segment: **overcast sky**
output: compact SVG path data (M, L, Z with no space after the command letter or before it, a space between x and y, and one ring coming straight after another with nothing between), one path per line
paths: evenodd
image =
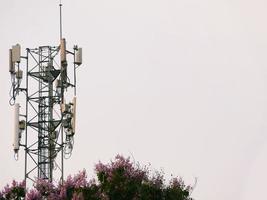
M148 0L106 0L76 1L63 0L64 35L68 45L78 44L83 47L84 63L79 69L78 76L77 134L75 136L75 145L72 157L64 163L66 174L73 174L85 168L92 177L94 164L99 160L107 161L119 153L130 156L144 164L151 163L155 169L164 169L168 176L172 174L182 176L188 184L194 184L194 177L198 177L198 184L192 196L197 200L239 200L266 199L267 157L267 56L267 2L263 0ZM10 77L8 71L8 48L19 42L23 49L47 45L58 45L59 32L58 27L58 1L54 0L37 1L33 0L2 0L0 8L0 89L1 93L0 104L1 133L0 146L0 188L14 178L18 180L23 179L24 173L23 149L20 153L20 159L16 162L13 157L12 143L13 109L8 103L8 94L10 86Z

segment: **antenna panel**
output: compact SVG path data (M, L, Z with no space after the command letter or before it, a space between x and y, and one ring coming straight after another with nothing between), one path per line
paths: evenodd
M20 62L21 52L21 48L19 44L15 44L17 45L12 46L12 62L15 62L13 63L18 62L19 63Z
M64 63L67 61L66 58L66 41L64 37L62 40L61 38L60 45L60 52L61 62Z
M80 65L82 64L82 48L78 48L77 52L76 50L75 59L75 64Z
M20 107L18 103L17 102L14 106L14 129L13 144L13 148L16 153L19 149L19 107Z
M12 75L15 71L15 67L14 64L12 60L12 49L9 49L9 71Z

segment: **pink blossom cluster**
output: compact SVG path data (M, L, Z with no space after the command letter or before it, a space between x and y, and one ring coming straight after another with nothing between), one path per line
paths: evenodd
M100 162L99 163L95 165L95 170L97 174L102 173L106 176L108 181L112 180L114 177L114 172L116 172L118 170L122 170L123 175L127 178L130 179L134 178L134 179L138 180L143 181L148 179L148 170L147 172L146 168L141 168L139 164L136 164L136 165L132 162L131 162L129 157L127 158L122 157L124 156L118 155L115 157L115 161L111 161L111 163L109 164L104 164Z
M142 167L137 163L131 161L130 158L126 158L120 155L117 155L114 160L106 164L100 162L95 165L95 170L98 180L94 179L90 179L88 180L86 171L84 170L73 176L68 176L66 180L62 183L55 184L46 180L41 179L36 181L31 189L25 189L25 182L20 182L13 181L11 185L7 185L0 193L0 200L7 200L11 199L18 200L88 200L138 200L142 199L165 200L193 200L190 197L190 192L193 188L190 186L186 186L181 178L176 177L171 179L169 183L166 186L163 171L157 171L151 174L151 170L147 167Z
M174 188L185 188L185 190L190 192L194 189L192 186L188 185L187 187L181 177L176 177L172 178L169 182L169 187Z
M7 184L4 188L0 193L0 199L20 199L20 197L26 193L26 186L25 181L19 182L13 180L11 185Z
M73 177L69 175L63 185L64 185L64 187L70 188L74 187L72 188L83 188L88 187L90 183L87 180L87 175L86 170L83 170L78 173L78 174Z

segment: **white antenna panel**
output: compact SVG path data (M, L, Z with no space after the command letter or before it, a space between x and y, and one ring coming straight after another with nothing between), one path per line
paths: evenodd
M78 49L75 55L75 64L81 65L82 63L82 48L78 48Z
M12 61L13 63L18 62L19 63L20 62L21 54L21 48L19 44L15 44L17 45L12 46Z
M64 37L62 40L61 38L60 45L60 54L61 62L65 63L67 61L66 58L66 41Z
M73 134L75 134L76 130L75 131L76 127L76 97L74 97L73 100L72 105L73 103L72 116L71 123Z
M15 66L12 60L12 49L9 49L9 71L12 75L15 71Z
M19 149L19 107L20 107L18 103L17 102L14 106L14 135L13 148L16 153Z

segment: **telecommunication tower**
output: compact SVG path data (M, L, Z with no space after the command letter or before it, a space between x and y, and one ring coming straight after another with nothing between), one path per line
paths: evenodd
M26 48L25 55L21 56L21 47L18 43L9 50L9 71L11 75L10 103L14 108L14 136L13 147L16 159L18 159L18 153L21 146L25 151L25 181L30 180L34 182L36 178L50 181L59 180L63 181L64 163L64 158L70 157L74 143L76 112L76 70L82 63L82 49L75 45L72 50L67 50L66 39L62 37L62 3L59 4L60 12L60 44L57 46L40 46L36 48Z

